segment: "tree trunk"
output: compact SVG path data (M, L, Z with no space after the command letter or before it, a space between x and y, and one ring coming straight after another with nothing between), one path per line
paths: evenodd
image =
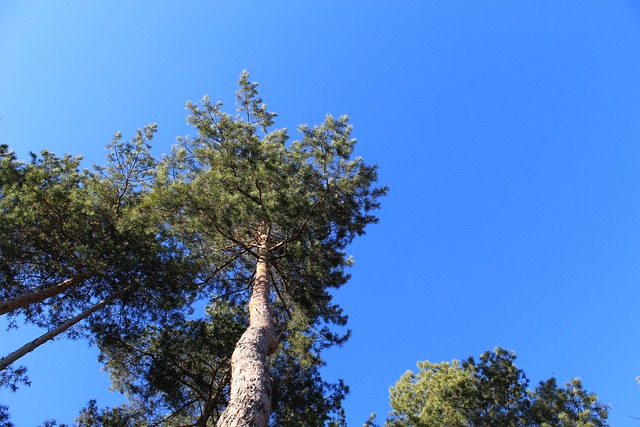
M113 294L85 310L76 316L64 322L55 328L49 331L32 341L24 345L15 351L0 359L0 372L20 358L34 350L41 345L48 341L53 339L58 335L64 332L76 324L102 308L116 299L126 294L131 288L131 286Z
M230 399L229 404L218 420L217 427L267 427L271 412L271 382L266 359L268 355L273 354L277 345L273 324L273 318L269 302L270 290L268 256L265 240L260 249L256 267L256 272L251 297L249 302L250 324L236 345L231 361L232 369Z
M0 316L31 304L41 302L51 297L59 294L79 284L84 280L92 276L88 273L82 273L55 285L36 291L25 294L19 296L4 302L0 302Z

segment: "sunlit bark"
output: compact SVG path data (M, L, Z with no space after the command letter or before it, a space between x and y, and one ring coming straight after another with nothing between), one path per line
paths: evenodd
M84 280L91 276L89 273L82 273L59 283L40 290L24 294L6 301L0 303L0 315L12 312L23 307L33 304L41 302L51 297L59 294L79 284Z
M32 341L24 345L15 351L0 359L0 372L22 357L46 342L53 339L57 336L104 307L115 300L121 297L128 292L131 288L126 288L109 296L103 300L88 308L76 316L64 322L57 327L49 331Z
M273 323L273 318L269 302L270 288L268 254L266 247L266 241L263 240L256 266L256 272L251 296L249 304L250 322L249 326L236 345L232 358L232 370L230 402L217 423L217 427L266 427L271 413L271 383L266 358L276 350L276 340Z

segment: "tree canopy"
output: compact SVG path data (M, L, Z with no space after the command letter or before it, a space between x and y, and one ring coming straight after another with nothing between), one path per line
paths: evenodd
M60 157L46 150L39 155L32 154L30 163L19 161L6 145L0 146L0 227L4 237L0 243L0 313L8 316L10 328L18 328L21 322L31 323L47 330L44 334L0 359L0 384L14 386L16 381L14 362L43 343L62 334L71 338L90 336L92 329L127 331L151 321L183 314L184 306L196 296L195 272L187 254L182 250L165 225L153 219L153 210L144 203L156 165L149 152L149 141L157 130L154 124L139 130L135 138L125 143L119 133L107 147L107 163L90 171L80 167L81 157L68 155Z
M390 390L391 413L384 426L388 427L485 426L507 426L548 427L555 426L588 427L607 427L608 407L597 400L597 396L584 390L581 381L575 378L560 387L554 377L542 381L532 390L528 388L529 382L524 372L515 365L516 353L499 348L484 352L477 361L472 357L462 362L455 360L451 362L433 363L428 361L418 362L418 372L407 371Z
M154 190L159 208L174 231L179 234L190 253L198 254L202 273L213 297L236 302L249 307L249 326L236 345L232 361L232 367L248 366L245 373L232 371L232 385L226 413L241 412L259 425L264 425L269 417L271 386L265 360L280 346L304 370L321 364L320 351L328 346L343 343L349 335L334 328L346 325L346 317L332 299L331 290L341 287L349 278L346 269L351 262L344 249L357 236L363 234L366 226L378 220L371 213L379 207L378 199L386 193L386 187L375 187L378 169L353 156L356 141L352 137L347 115L338 118L328 115L320 126L299 126L301 139L290 142L287 129L271 129L276 115L269 111L258 94L257 88L246 72L239 76L235 115L224 112L220 102L215 103L205 96L200 105L188 103L188 122L196 128L197 136L181 138L171 154L162 161ZM252 392L253 396L235 397L234 390ZM244 378L242 384L234 385L234 378ZM251 401L252 410L247 409L246 401ZM255 373L249 380L246 372Z
M196 136L180 138L172 151L158 162L150 155L150 143L157 126L147 125L128 143L118 134L108 146L106 165L82 170L80 157L58 156L45 151L23 163L4 145L0 152L0 226L9 238L0 242L0 279L7 284L0 289L0 314L8 315L14 328L24 321L47 329L46 333L0 360L3 385L12 387L27 381L24 368L14 366L20 357L50 339L63 334L72 338L85 337L96 343L115 388L129 396L130 402L122 407L101 409L92 401L77 420L78 425L160 425L165 422L213 426L237 400L234 396L254 386L234 386L234 378L248 378L239 366L251 362L262 373L251 380L262 384L253 407L261 407L261 424L322 426L341 417L341 401L349 389L341 382L327 383L320 375L322 349L344 343L348 336L347 317L333 301L332 291L347 282L351 259L346 252L347 245L378 219L373 215L387 187L376 187L377 168L354 156L355 142L347 116L327 116L319 126L299 126L300 138L290 142L287 129L272 129L276 115L268 110L246 72L240 75L235 114L223 113L221 104L204 97L200 105L188 102L189 122L197 131ZM207 306L205 317L191 316L195 307ZM239 353L248 346L259 350L250 357ZM247 413L258 413L243 403L238 406Z

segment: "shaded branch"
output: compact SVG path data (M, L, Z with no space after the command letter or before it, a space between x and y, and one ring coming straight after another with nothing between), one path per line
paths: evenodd
M217 388L215 393L208 401L203 412L197 421L194 425L196 427L204 427L216 407L216 404L219 403L220 396L230 377L231 371L230 366L225 372L219 386Z

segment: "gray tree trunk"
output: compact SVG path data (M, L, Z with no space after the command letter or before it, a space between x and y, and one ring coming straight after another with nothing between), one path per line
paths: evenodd
M236 345L231 361L232 369L230 399L229 404L218 420L217 427L267 427L271 412L271 384L266 357L274 352L277 344L274 329L272 312L269 304L270 288L268 256L265 240L260 249L251 297L249 302L250 324Z

